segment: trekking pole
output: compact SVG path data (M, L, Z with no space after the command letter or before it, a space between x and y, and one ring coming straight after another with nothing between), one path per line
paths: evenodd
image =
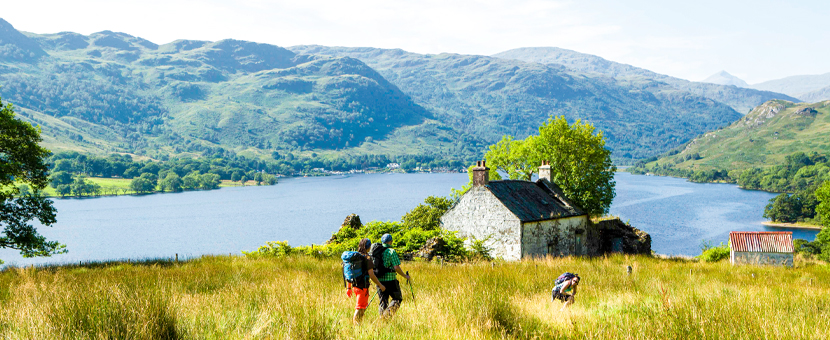
M370 305L371 305L371 304L375 298L377 295L378 297L379 291L379 290L375 292L377 293L373 295L369 302L367 306Z
M416 306L417 306L417 301L415 297L414 290L411 281L411 279L408 279L407 282L409 284L411 293L413 299L413 303L414 301ZM406 274L409 278L409 273L407 270Z

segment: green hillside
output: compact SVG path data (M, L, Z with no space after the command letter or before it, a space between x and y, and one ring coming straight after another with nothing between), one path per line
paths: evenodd
M765 103L757 107L744 117L725 128L703 134L690 141L682 150L672 152L656 160L656 164L671 165L678 169L724 169L728 170L753 168L758 167L762 168L785 163L785 157L796 152L830 154L830 100L812 104L798 104L781 100L773 100Z
M564 115L570 120L585 119L604 131L617 162L626 163L670 150L702 132L725 126L741 116L723 103L652 80L626 79L583 73L557 65L546 65L488 57L450 54L423 55L394 50L300 46L287 49L276 46L236 40L208 41L180 40L161 45L123 33L106 31L85 35L68 32L52 34L21 33L0 18L0 98L15 105L22 118L42 126L45 146L56 151L69 150L99 154L128 153L154 158L197 155L220 148L251 157L268 158L275 152L311 155L430 155L437 158L469 159L479 157L484 147L507 133L522 138L534 132L550 115Z
M664 83L676 89L724 103L741 113L746 113L753 108L769 100L778 99L798 102L798 99L782 93L773 92L769 89L753 89L699 82L693 82L661 74L648 70L625 64L610 61L600 57L560 48L552 47L527 47L509 50L493 55L493 57L546 64L558 64L582 72L600 74L623 80L628 79L650 80Z
M260 156L269 155L273 150L333 152L346 149L356 153L393 154L440 154L461 157L476 154L483 144L474 138L460 134L433 118L432 113L417 105L406 95L371 68L356 59L299 55L277 46L234 40L213 42L181 40L160 46L146 40L121 33L106 31L87 36L67 32L43 35L18 33L8 23L0 22L4 55L0 62L0 96L4 101L14 103L22 118L42 126L46 146L56 151L71 150L102 154L124 152L151 156L199 154L208 148L220 147ZM34 47L42 47L43 54L31 53Z
M622 163L666 151L683 143L699 133L729 124L742 116L727 105L651 80L619 80L601 75L586 75L558 65L546 65L481 56L449 54L425 55L390 49L333 47L311 45L290 47L295 53L351 57L361 60L380 72L383 76L413 98L415 102L432 111L436 118L463 132L479 136L492 143L506 133L522 138L537 131L539 125L551 115L564 115L570 120L583 119L592 123L604 132L616 161Z

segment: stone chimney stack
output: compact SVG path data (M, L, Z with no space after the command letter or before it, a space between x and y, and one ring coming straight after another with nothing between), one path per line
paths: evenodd
M552 182L551 173L551 168L549 164L549 161L542 161L542 165L539 168L539 179L546 179L550 182Z
M484 186L489 184L489 168L486 167L485 161L477 161L476 167L473 168L473 186Z

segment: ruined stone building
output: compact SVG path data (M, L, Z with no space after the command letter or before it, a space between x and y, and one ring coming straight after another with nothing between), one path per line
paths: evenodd
M599 255L611 252L650 254L651 241L650 236L614 218L593 224L586 213L569 199L557 185L551 182L550 166L545 163L539 169L538 181L510 180L489 181L489 170L482 160L473 170L473 187L461 197L460 201L442 216L441 222L444 229L458 232L459 236L471 239L486 239L485 246L491 249L491 255L508 260L519 260L524 257Z
M548 164L540 167L540 179L535 182L519 180L489 181L489 172L482 160L473 170L473 187L463 195L458 203L441 217L442 228L453 231L458 231L461 237L480 239L487 239L486 246L492 249L492 255L507 260L517 260L529 256L564 255L580 255L585 253L585 236L589 222L587 214L567 199L559 187L550 182L550 168Z
M730 254L730 260L733 265L740 264L773 265L793 267L793 255L794 249L793 245L792 232L730 232L729 238Z

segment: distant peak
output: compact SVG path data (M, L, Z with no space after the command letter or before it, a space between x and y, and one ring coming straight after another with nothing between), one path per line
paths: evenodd
M724 85L731 85L739 87L749 88L749 85L743 80L729 73L724 70L722 70L701 81L703 82Z

